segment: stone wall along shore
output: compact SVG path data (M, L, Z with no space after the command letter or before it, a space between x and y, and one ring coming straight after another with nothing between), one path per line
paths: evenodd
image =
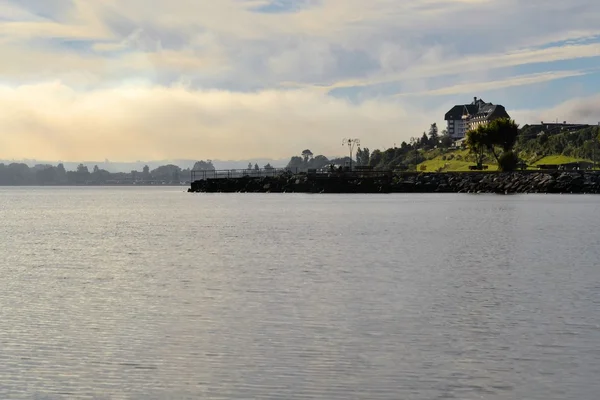
M375 193L491 193L506 194L529 193L559 193L592 194L600 193L600 172L584 171L547 172L525 171L524 172L502 173L486 172L401 174L391 177L365 178L350 178L338 176L313 178L306 176L287 176L256 178L217 179L193 182L188 192L205 193Z

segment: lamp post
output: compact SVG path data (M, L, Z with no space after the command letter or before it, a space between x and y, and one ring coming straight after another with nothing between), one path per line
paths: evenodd
M356 146L360 147L360 139L343 139L342 144L342 146L348 145L350 156L350 170L352 170L353 153L354 149Z

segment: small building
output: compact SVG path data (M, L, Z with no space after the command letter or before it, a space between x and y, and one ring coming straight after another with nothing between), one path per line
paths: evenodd
M547 122L541 121L540 124L535 124L527 125L523 126L523 129L527 129L530 134L539 136L543 134L547 134L551 135L563 132L573 132L593 126L593 125L577 123L567 123L567 121L559 122Z

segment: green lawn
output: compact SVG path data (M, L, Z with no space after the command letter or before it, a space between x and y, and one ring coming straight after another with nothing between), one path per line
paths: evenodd
M560 155L552 155L544 157L533 164L534 165L555 165L582 161L591 162L590 160L581 159Z
M441 155L438 149L433 151L427 152L423 155L429 159L417 165L420 172L423 165L425 168L424 172L436 172L441 170L443 172L456 172L469 171L469 166L475 165L475 162L466 160L469 154L469 150L460 150L448 151ZM537 169L537 165L555 165L583 161L592 162L588 160L560 155L551 155L543 158L530 165L529 169ZM496 171L498 168L495 161L489 160L483 164L488 166L488 171Z
M435 172L439 170L443 172L448 172L469 171L469 167L476 164L472 161L465 161L470 151L466 150L457 150L453 151L449 151L443 155L439 155L421 163L417 166L420 171L422 166L426 166L425 172ZM492 171L497 170L497 164L492 162L484 164L488 166L488 170ZM461 159L455 159L458 155ZM442 159L445 155L446 160Z

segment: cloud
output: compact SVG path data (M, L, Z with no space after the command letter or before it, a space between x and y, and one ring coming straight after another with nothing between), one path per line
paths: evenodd
M413 93L402 93L398 96L410 96L419 95L436 96L454 94L478 93L492 90L509 88L509 87L530 85L545 82L572 77L582 76L592 72L588 71L555 71L550 72L522 75L500 80L488 80L481 82L470 82L444 87L437 89Z
M536 96L552 107L575 96L584 96L599 86L587 72L591 62L600 59L600 8L596 0L532 0L526 3L516 0L300 0L154 0L151 5L145 0L0 0L0 104L9 112L0 116L0 143L3 157L43 155L63 159L101 157L116 159L195 156L229 158L251 155L284 157L308 145L324 153L335 151L340 138L352 132L372 147L384 147L422 132L431 122L438 121L450 105L489 91L501 91L506 107L531 119L544 111L514 109L510 103L519 103L521 87L548 89ZM581 90L577 93L555 89L569 76ZM529 95L528 104L535 103L535 94ZM596 111L593 107L586 113L591 119ZM575 109L563 111L577 116Z
M327 90L346 87L360 87L393 82L397 82L438 76L451 75L459 73L463 74L502 68L520 66L537 63L546 63L583 58L600 58L600 43L592 43L594 44L558 46L542 49L526 49L504 54L491 54L459 58L430 63L420 64L416 67L411 67L400 73L362 79L356 79L320 85L316 88L322 90ZM294 86L301 86L289 82L285 85ZM428 55L436 60L436 56ZM573 72L577 74L578 70Z
M571 123L575 123L600 124L600 95L594 95L585 97L572 99L561 103L549 109L541 110L519 110L513 114L517 120L526 121L530 123L539 123L539 121L554 121L557 119L560 121L567 121Z
M190 91L183 87L169 87L134 85L82 93L56 82L11 88L0 88L0 106L3 110L0 120L0 158L20 157L75 160L108 158L115 160L182 158L219 158L223 159L265 157L275 158L297 153L308 146L319 154L341 154L340 140L348 136L361 138L364 146L373 148L388 147L426 129L432 117L401 103L393 103L374 100L356 104L309 91L266 91L254 93L240 93L220 91Z

